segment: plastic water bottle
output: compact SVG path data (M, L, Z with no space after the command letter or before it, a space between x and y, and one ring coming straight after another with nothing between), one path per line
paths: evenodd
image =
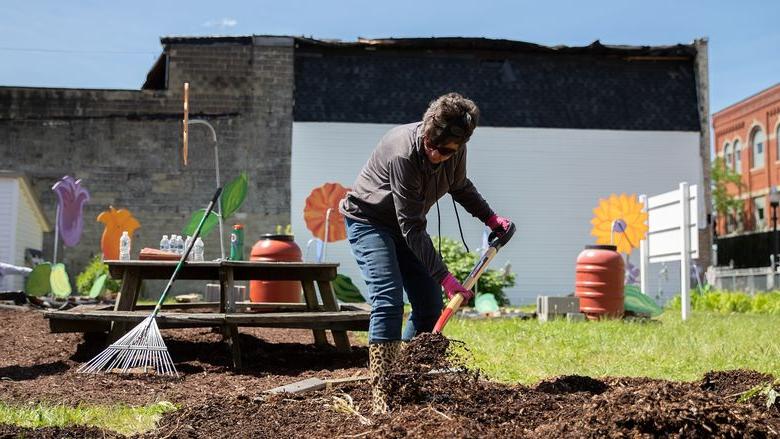
M184 248L183 252L186 252L186 250L189 246L192 241L192 236L188 235L186 239L184 244ZM190 261L194 260L193 257L194 255L192 249L189 254L187 260L191 260Z
M162 251L166 252L170 251L170 242L168 236L169 235L163 235L162 239L160 242L160 248L159 246L160 251Z
M200 237L198 237L195 241L193 248L193 254L194 252L193 260L196 261L204 261L204 243Z
M130 260L131 241L127 231L123 231L123 232L120 238L119 257L120 260Z
M184 252L184 240L182 236L181 235L177 235L177 254L182 255Z
M173 253L178 254L178 249L177 236L179 235L173 234L172 233L170 240L170 251Z

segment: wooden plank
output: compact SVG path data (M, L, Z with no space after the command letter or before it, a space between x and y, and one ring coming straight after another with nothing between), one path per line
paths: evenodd
M277 394L284 393L295 394L318 390L325 388L327 384L327 382L321 379L314 377L292 383L267 390L265 393L272 394Z
M124 271L122 279L122 283L119 294L115 304L115 311L133 311L141 284L141 278L140 269L136 268L129 268ZM113 322L107 342L112 343L117 340L131 328L126 324L118 322Z
M138 291L140 287L141 277L140 269L134 268L128 268L122 277L122 284L120 289L119 296L116 301L114 310L123 311L133 310L137 297Z
M105 304L90 304L88 305L78 305L72 308L67 310L73 312L92 311L109 311L115 309L115 305Z
M200 262L188 261L179 272L177 279L212 280L219 280L219 271L227 267L232 268L234 273L234 280L242 281L247 280L335 280L338 264L314 264L294 262L225 261L219 262L206 261ZM169 279L175 268L177 261L124 261L108 260L109 270L113 278L122 278L125 271L132 269L140 269L143 279Z
M238 370L242 369L241 348L240 350L239 333L237 325L227 325L227 332L229 343L231 349L231 353L233 364L234 369Z
M235 292L233 275L233 271L232 267L228 267L222 266L220 270L220 311L225 312L227 317L230 313L235 313ZM225 328L228 341L230 346L234 369L239 370L242 368L241 353L238 327L235 325L227 325Z
M235 324L239 326L255 323L320 322L367 321L370 314L364 311L339 311L268 313L172 313L163 311L158 314L157 318L158 322L173 321L191 322L196 321L208 322L209 324L220 323ZM43 317L51 319L74 320L94 320L132 322L140 322L150 314L145 311L86 311L82 312L62 311L45 311Z
M325 382L328 386L347 383L362 381L366 381L372 378L368 375L363 375L359 376L356 376L344 378L332 379L325 380Z
M339 311L339 306L336 300L335 294L331 286L330 281L318 281L319 290L326 310L329 311ZM351 348L348 336L345 331L337 331L333 330L332 335L337 348L341 352L349 352Z
M243 301L235 302L235 309L256 309L266 311L303 311L308 308L305 303L286 303L282 302L276 303L262 303ZM220 302L193 302L189 303L173 303L163 304L162 310L176 310L205 309L211 308L218 309L220 306ZM136 305L135 310L152 310L155 305L151 304ZM349 310L357 310L360 308L346 306L342 306L342 309Z
M109 271L113 277L120 277L121 274L129 270L137 270L141 272L143 279L170 279L178 262L179 261L105 261L109 266ZM219 263L215 262L197 262L187 261L182 267L177 275L177 279L198 280L219 280Z
M299 280L303 281L332 280L336 277L338 264L315 264L292 262L273 262L239 261L226 261L222 263L233 268L235 280Z
M313 312L320 308L319 304L317 300L316 293L313 282L304 280L302 283L307 309ZM313 332L313 336L315 341L315 345L323 346L328 344L326 333L322 330L316 328Z
M235 312L235 297L234 284L233 271L231 267L224 267L220 271L220 311L225 312Z

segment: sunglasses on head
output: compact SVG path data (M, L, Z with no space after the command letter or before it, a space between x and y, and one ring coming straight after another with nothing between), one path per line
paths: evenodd
M443 125L437 124L434 118L434 125L440 129L441 129L441 133L439 134L438 139L442 139L450 137L454 137L464 139L468 138L468 131L471 125L472 117L466 110L461 119L455 122Z

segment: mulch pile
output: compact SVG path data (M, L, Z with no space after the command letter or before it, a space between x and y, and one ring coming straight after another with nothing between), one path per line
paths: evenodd
M741 393L772 380L771 376L744 370L710 372L697 382L681 383L643 378L598 378L565 376L548 379L532 386L498 384L486 380L460 363L465 346L428 333L409 344L389 381L394 390L390 415L370 415L370 388L364 380L306 394L263 397L261 391L313 376L324 378L340 378L366 374L367 353L364 347L346 355L333 350L312 347L311 331L267 330L242 330L245 371L236 374L229 369L229 354L217 335L207 330L178 330L165 332L166 341L184 377L178 380L107 375L86 377L74 373L74 367L95 352L79 335L51 334L38 312L0 312L0 378L0 401L15 403L37 401L105 403L122 401L139 405L164 399L181 405L181 409L163 416L158 428L142 437L199 438L354 437L369 438L437 437L685 437L780 437L780 405L766 409L764 396L738 403ZM85 427L31 430L0 424L0 437L114 437L113 433Z

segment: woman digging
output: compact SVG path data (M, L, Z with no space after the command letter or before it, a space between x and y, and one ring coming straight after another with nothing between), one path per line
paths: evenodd
M390 366L399 354L402 340L409 340L417 334L432 331L443 307L441 287L449 298L460 292L467 303L474 296L448 270L426 230L426 215L436 201L447 193L470 213L498 233L504 233L511 221L495 214L466 175L466 144L478 124L479 111L474 102L456 93L448 93L431 102L421 121L392 128L383 136L349 192L340 204L340 212L345 216L348 239L367 286L371 310L369 330L369 364L372 387L372 411L376 414L388 412L387 398L382 385ZM402 335L403 297L404 289L411 305L411 312Z

